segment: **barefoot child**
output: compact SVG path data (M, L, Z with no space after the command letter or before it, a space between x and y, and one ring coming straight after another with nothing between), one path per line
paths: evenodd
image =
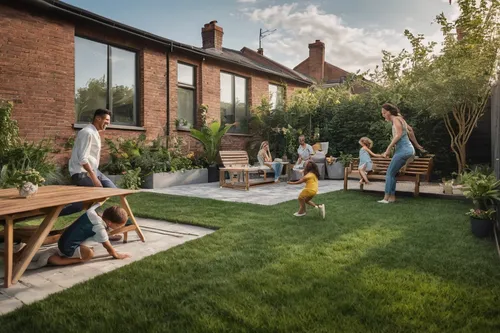
M130 255L117 253L111 244L108 236L107 229L115 229L124 225L127 221L127 214L124 209L118 206L113 206L106 209L100 217L96 212L96 208L100 206L100 203L94 205L65 230L58 242L58 247L49 249L37 255L31 263L28 269L36 269L44 266L48 263L54 265L68 265L90 261L94 256L93 248L82 244L87 241L94 241L102 244L109 254L116 259L124 259L130 257Z
M376 157L380 157L382 155L375 154L370 150L373 146L373 141L366 137L362 137L359 141L361 148L359 152L359 164L358 169L361 177L360 184L369 184L369 181L367 177L367 173L373 170L373 163L370 156Z
M300 207L298 212L294 213L294 216L306 216L306 204L310 205L320 210L323 220L325 217L325 204L318 205L310 200L317 194L318 190L318 183L319 173L317 165L311 161L307 161L304 170L304 176L300 180L293 182L289 180L288 184L300 184L305 182L306 184L305 188L300 192L298 199Z

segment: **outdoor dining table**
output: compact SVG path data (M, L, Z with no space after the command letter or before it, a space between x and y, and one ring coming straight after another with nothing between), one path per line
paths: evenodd
M95 203L106 201L109 197L120 196L120 206L127 212L132 224L113 231L111 234L124 233L124 242L128 231L136 231L141 241L145 241L144 236L132 212L128 202L126 196L137 192L132 190L111 188L69 186L44 186L39 189L35 196L28 198L21 197L17 189L0 189L0 220L4 222L4 287L7 288L18 281L27 268L32 259L43 243L54 225L62 209L67 205L72 203L83 202L86 209ZM17 260L13 263L13 225L26 217L45 216L43 221L29 239L23 251Z

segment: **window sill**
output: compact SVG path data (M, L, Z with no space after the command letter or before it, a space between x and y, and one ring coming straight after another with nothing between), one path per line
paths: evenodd
M107 129L115 130L119 130L138 131L145 131L147 130L143 127L136 126L122 125L110 125L106 127L108 128ZM84 124L77 123L73 124L73 126L74 129L81 129L88 125L89 124Z
M181 132L190 133L190 129L188 129L176 128L177 133L178 132Z
M238 133L228 133L230 132L226 133L226 135L233 136L251 137L253 136L252 134Z

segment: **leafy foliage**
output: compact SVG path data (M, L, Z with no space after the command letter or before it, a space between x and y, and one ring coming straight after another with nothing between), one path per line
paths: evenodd
M31 169L27 169L25 170L18 170L14 171L12 175L8 179L6 182L6 185L11 185L19 189L26 183L29 182L35 185L41 185L46 181L37 170Z
M138 168L125 171L119 183L120 187L133 190L137 190L139 189L141 184L142 184L142 180L140 175L141 173L141 168L138 167Z
M462 175L461 180L464 186L463 194L468 198L473 200L473 202L477 209L483 210L485 211L493 207L496 203L500 202L500 180L497 179L493 171L485 169L477 166L474 170L464 172Z
M11 148L15 146L19 143L18 128L17 122L11 119L13 103L4 100L0 100L0 155L2 155Z
M211 165L215 164L217 160L217 156L221 142L222 138L228 131L232 126L232 124L222 126L218 121L214 121L209 125L200 129L202 130L191 129L191 135L196 139L202 143L205 151L205 155L208 163Z

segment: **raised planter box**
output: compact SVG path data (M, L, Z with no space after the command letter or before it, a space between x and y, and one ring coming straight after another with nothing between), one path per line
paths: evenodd
M343 163L337 162L332 164L331 165L327 164L326 165L327 178L330 179L339 180L344 179L344 174L345 172Z
M119 187L119 183L120 181L123 176L121 175L110 175L106 174L106 178L107 177L118 187Z
M208 183L208 169L197 169L165 173L156 173L148 176L144 181L142 187L148 189L153 189L164 188L181 185L204 183Z

